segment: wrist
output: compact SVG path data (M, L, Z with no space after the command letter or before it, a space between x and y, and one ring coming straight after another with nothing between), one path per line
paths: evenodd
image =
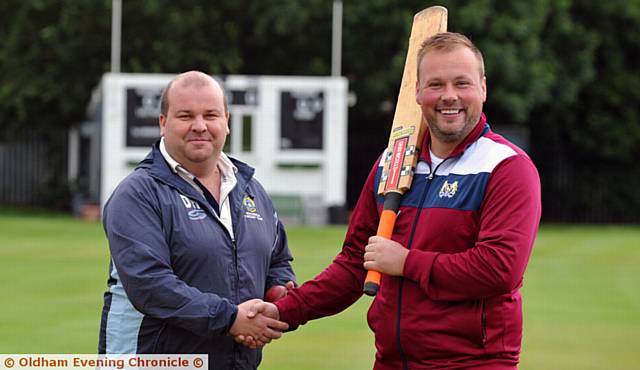
M235 329L235 325L238 318L239 313L240 309L239 306L235 306L235 308L229 319L228 324L225 330L225 333L229 335L234 335Z

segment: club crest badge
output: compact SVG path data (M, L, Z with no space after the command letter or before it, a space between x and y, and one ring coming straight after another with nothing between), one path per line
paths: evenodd
M256 213L257 209L256 211L255 201L250 196L246 195L245 195L243 199L243 204L246 211L252 213Z
M456 193L458 189L458 181L454 181L453 183L449 183L448 181L445 181L439 192L439 197L442 198L446 197L447 198L452 198Z
M262 221L263 219L261 215L257 212L257 209L254 198L248 195L244 195L242 203L245 211L244 216L246 218L252 219L256 219Z

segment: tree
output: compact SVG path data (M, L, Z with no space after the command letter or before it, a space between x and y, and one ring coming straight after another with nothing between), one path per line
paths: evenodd
M90 1L56 2L41 0L26 2L10 0L0 4L0 12L5 18L2 23L2 43L0 50L0 120L3 124L0 130L0 136L14 140L24 137L39 137L47 147L48 173L42 173L41 205L65 209L69 204L69 193L65 175L67 130L71 124L81 122L84 118L84 109L89 99L91 90L96 84L105 68L109 46L109 18L105 16L108 9L106 1Z
M3 82L0 86L0 113L6 128L25 128L36 129L44 133L64 131L71 124L84 120L84 107L88 101L91 91L108 65L109 35L109 23L107 1L90 1L56 2L40 0L25 2L14 1L3 2L2 14L11 14L11 21L7 23L0 52L0 78Z
M640 220L640 211L620 211L631 208L640 210L639 173L631 168L640 153L639 91L640 79L635 70L640 40L640 0L596 2L581 0L510 2L445 0L438 3L449 8L449 30L467 34L484 52L488 83L488 101L484 108L491 123L520 125L531 130L531 155L541 171L545 204L563 207L561 211L544 214L554 220L590 214L576 220L600 219ZM187 2L160 0L151 2L123 1L122 72L174 73L197 68L213 74L329 75L331 50L331 0L218 1L192 0ZM6 0L0 3L0 134L23 128L38 130L55 142L52 158L63 164L65 129L85 119L85 110L91 91L109 67L111 1L80 0L67 2ZM349 197L352 206L370 167L386 144L404 64L412 14L429 5L421 1L372 0L364 2L344 1L343 52L343 71L358 102L349 112ZM598 170L598 181L584 181L585 176L592 176L594 165ZM609 178L623 191L607 191Z

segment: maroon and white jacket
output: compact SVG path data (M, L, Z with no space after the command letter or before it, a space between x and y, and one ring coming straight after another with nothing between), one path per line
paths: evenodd
M522 300L519 292L537 231L541 214L540 180L536 168L525 152L490 130L483 114L479 123L461 144L437 168L432 168L428 150L423 150L410 191L403 196L392 239L410 249L404 268L403 277L383 276L379 291L368 312L368 324L375 334L376 358L374 369L380 370L403 369L515 369L519 359L522 334ZM276 302L282 319L293 328L310 320L338 313L352 304L361 296L366 271L363 267L363 254L368 238L376 233L383 198L376 195L382 166L379 160L371 171L354 210L342 250L331 264L314 279L293 290L283 299ZM429 137L428 132L422 147L428 149Z

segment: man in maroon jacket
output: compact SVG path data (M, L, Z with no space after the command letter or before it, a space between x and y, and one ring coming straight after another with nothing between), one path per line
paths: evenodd
M377 352L374 369L517 369L522 335L522 300L519 292L538 228L541 213L540 182L536 168L526 153L491 130L482 111L487 92L482 54L465 36L454 33L442 33L425 40L419 53L416 99L430 128L423 142L421 156L410 191L403 196L399 214L391 240L375 236L383 199L376 194L382 166L381 159L373 167L358 201L341 251L330 266L312 280L295 289L273 305L265 302L253 309L277 316L294 328L310 320L338 313L354 303L362 294L363 282L368 269L374 269L384 274L377 294L368 313L368 322L375 334Z

